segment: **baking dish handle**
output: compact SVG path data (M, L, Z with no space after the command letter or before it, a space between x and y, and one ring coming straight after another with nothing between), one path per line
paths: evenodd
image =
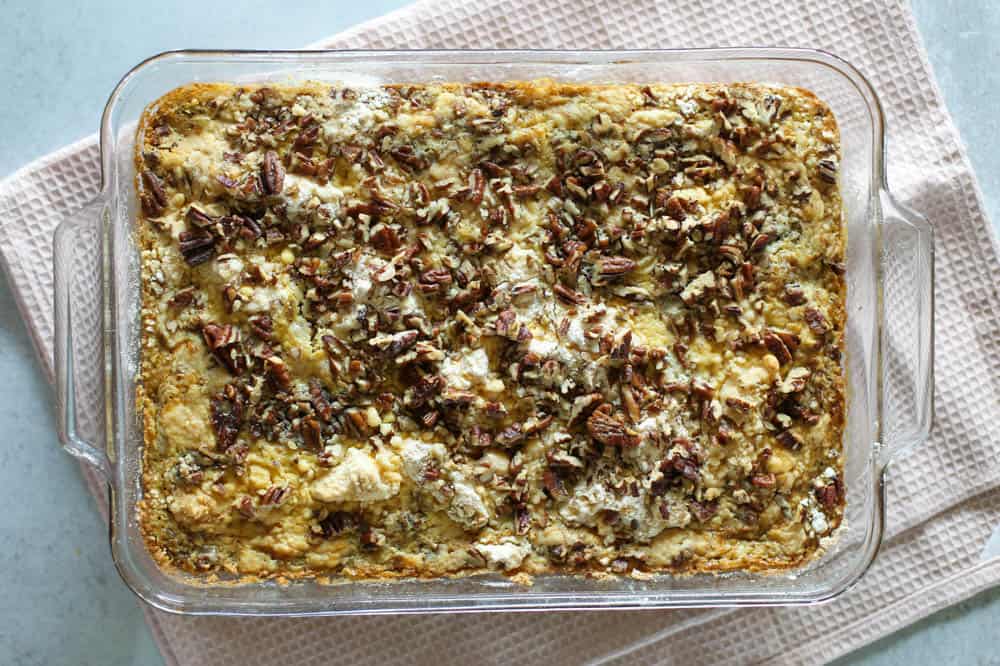
M111 477L111 464L108 454L99 444L103 430L103 352L102 233L109 210L107 199L99 197L65 219L56 229L53 249L55 336L54 354L60 439L65 450L93 468L108 482Z
M933 347L934 269L933 230L926 218L896 201L887 190L880 193L882 216L882 248L881 253L883 321L881 347L883 370L881 391L883 422L882 460L883 464L907 452L927 439L931 430L933 407Z

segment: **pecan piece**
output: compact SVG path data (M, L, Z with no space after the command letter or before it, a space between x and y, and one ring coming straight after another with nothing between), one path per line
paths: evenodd
M470 176L470 184L466 196L469 202L478 207L482 203L485 191L486 180L482 170L476 168L471 171Z
M439 291L443 286L447 286L453 282L453 277L450 270L446 268L440 268L424 271L419 277L420 289L425 293L430 293Z
M416 153L413 147L409 145L403 145L389 151L389 154L398 162L404 166L414 170L424 170L429 164L428 160Z
M379 224L372 232L370 238L371 244L380 252L387 254L393 254L401 247L402 243L397 232L394 228L384 224Z
M162 213L168 204L168 199L162 182L158 176L149 170L144 170L141 175L141 179L147 191L142 199L143 208L145 213L150 217L154 217Z
M273 336L273 323L269 315L261 315L260 316L252 317L248 319L252 332L263 340L270 340Z
M299 149L303 149L308 148L315 144L318 138L320 126L316 124L312 124L299 132L293 144L294 148Z
M180 233L178 238L180 250L186 262L191 266L196 266L209 260L215 254L215 240L213 235L207 230L196 230L194 231L184 231Z
M712 386L702 379L692 378L690 384L691 391L696 395L707 400L714 397L715 392Z
M310 417L302 420L301 433L303 440L307 447L313 450L318 450L322 448L322 438L321 425L317 419Z
M283 189L285 175L285 171L284 167L281 163L276 152L272 150L266 152L261 167L261 181L265 193L269 195L276 195L281 193Z
M520 424L514 424L499 433L494 440L497 445L503 447L510 447L524 439L525 435Z
M807 307L804 312L804 318L811 331L817 336L823 336L829 331L830 327L824 315L817 309L813 307Z
M837 177L838 167L836 161L832 159L822 159L817 164L817 174L820 179L829 184L835 184L837 181Z
M610 257L603 257L596 262L597 273L599 277L605 280L619 279L635 269L637 265L635 261L623 256L612 256Z
M231 384L225 387L223 391L211 398L210 405L210 421L216 436L217 451L229 451L236 443L237 437L243 423L246 410L246 396L239 386Z
M699 522L706 522L712 518L718 511L718 505L717 501L704 501L690 500L689 507L691 512Z
M762 339L767 349L778 359L779 363L783 365L792 361L792 355L788 347L782 339L774 332L769 330L762 333Z
M569 304L581 305L587 302L587 297L583 294L575 290L569 288L557 283L558 284L553 285L553 290L557 297Z
M751 243L748 252L752 253L762 249L772 240L768 234L761 233L756 236Z
M803 288L798 283L790 283L785 285L784 290L784 298L785 302L792 306L801 305L807 301Z
M236 508L238 512L245 518L249 520L255 518L256 512L253 503L252 498L248 496L243 496L239 501Z
M815 489L815 495L820 504L827 508L832 508L838 505L843 499L843 484L838 477L826 485L820 487Z
M699 472L700 463L694 458L684 455L679 455L672 453L660 463L660 471L664 473L665 477L668 475L679 475L692 481L697 481L700 475Z
M587 420L587 428L590 435L596 440L608 446L625 447L637 446L640 442L640 438L637 432L627 427L624 422L610 413L610 405L605 405L593 412Z
M195 298L195 288L191 286L178 291L169 299L167 303L169 307L178 308L184 308L191 304Z
M515 185L513 188L513 193L516 198L527 198L532 196L542 189L540 185Z
M196 207L190 206L185 216L185 220L194 227L203 228L209 227L213 225L216 219L210 216Z
M552 469L546 469L543 475L543 485L552 498L566 496L567 492L562 478Z
M777 441L790 450L798 450L802 445L802 440L793 432L789 430L785 430L775 435Z
M518 331L516 324L516 312L512 309L508 308L498 314L495 323L496 334L499 336L513 339L517 337Z
M209 323L204 325L202 329L203 337L213 357L233 375L241 375L246 366L246 361L240 346L240 337L239 330L228 324L218 325Z
M331 513L319 523L322 534L326 538L330 538L347 530L351 530L357 527L360 521L356 515L345 511L336 511Z
M588 416L594 408L596 408L603 399L602 393L596 392L575 397L570 413L567 426L573 426L581 417Z
M285 499L290 492L290 488L287 486L272 486L266 490L260 501L261 505L278 505Z
M369 344L380 349L388 358L394 358L413 347L419 336L419 331L410 329L389 335L380 335L370 340Z

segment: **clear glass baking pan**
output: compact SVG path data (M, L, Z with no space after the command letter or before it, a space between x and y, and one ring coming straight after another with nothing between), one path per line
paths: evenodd
M101 124L102 189L94 202L62 222L55 235L56 361L63 447L95 469L110 488L110 539L112 556L125 582L144 600L162 610L192 614L277 615L769 605L809 604L836 597L860 578L875 558L883 532L886 472L893 459L928 436L932 406L933 242L927 220L896 203L886 187L884 117L874 90L858 69L830 54L811 50L751 48L733 49L575 52L537 51L466 51L170 52L150 59L128 72L109 99ZM135 126L145 106L175 87L196 81L277 82L316 80L373 83L413 81L525 80L540 77L577 82L765 82L809 88L831 106L840 126L843 152L841 182L846 213L848 304L846 375L849 387L846 438L847 518L834 543L807 567L785 573L672 576L597 580L567 575L539 576L531 587L520 585L498 575L454 579L390 582L209 584L194 577L160 571L145 549L134 511L141 494L141 415L135 401L139 348L139 258L131 235L136 212L133 155Z

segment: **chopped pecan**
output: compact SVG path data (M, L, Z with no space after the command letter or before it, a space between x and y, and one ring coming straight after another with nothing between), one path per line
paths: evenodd
M361 522L357 515L343 511L336 511L331 513L319 523L321 531L324 537L329 538L342 533L345 531L355 529Z
M824 336L830 329L829 325L823 314L817 309L813 307L807 307L804 312L804 317L808 326L813 333L818 336Z
M169 307L178 308L184 308L191 304L195 298L195 288L192 286L179 290L169 299L167 303Z
M750 245L748 252L751 253L758 251L764 248L771 240L770 235L763 233L761 233L756 235Z
M241 337L238 329L229 324L219 325L209 323L202 327L203 337L213 357L233 375L240 375L246 367L246 360L241 348L240 341Z
M440 397L441 403L444 407L455 408L462 408L467 407L475 402L477 395L471 392L449 388L444 390Z
M785 284L784 291L784 298L785 302L792 306L801 305L807 301L804 291L800 284L793 283Z
M660 464L659 470L666 475L678 475L683 477L692 481L697 481L700 476L699 470L700 464L697 459L686 455L680 455L672 452Z
M322 448L322 434L321 425L317 419L310 417L303 420L301 426L301 434L304 442L309 449L314 450L318 450Z
M523 503L519 503L514 510L514 519L515 533L519 535L527 534L531 525L531 517L528 509Z
M516 198L527 198L533 196L542 189L540 185L515 185L513 188L513 193Z
M637 432L627 427L623 421L610 413L610 405L606 405L594 411L587 420L587 428L590 435L596 440L608 446L625 447L637 446L640 442L640 438Z
M730 396L725 399L725 404L730 407L744 413L749 412L753 407L752 403L744 399L734 396Z
M844 491L843 484L839 477L832 480L827 484L819 487L815 489L815 495L820 504L827 508L834 508L843 501Z
M835 184L837 181L838 166L834 159L822 159L817 164L817 174L820 179L829 184Z
M194 206L190 206L185 216L185 220L192 226L200 228L204 228L212 226L215 222L217 218L212 217Z
M775 436L777 441L790 450L798 450L802 445L802 440L795 433L790 430L786 430L776 434Z
M273 322L267 314L248 318L248 322L253 333L263 340L270 340L273 336Z
M182 231L178 236L180 250L186 262L191 266L196 266L209 260L215 254L215 238L208 230L196 230L194 231Z
M675 195L669 195L662 205L667 215L678 221L683 221L687 214L687 210L688 202L684 199ZM663 191L665 195L669 191L665 189ZM658 196L661 194L658 192Z
M714 388L704 380L696 378L692 378L690 384L691 391L697 396L707 400L712 398L715 394Z
M272 150L266 152L261 167L261 182L265 193L269 195L277 195L282 192L284 184L285 170L276 152Z
M527 437L542 431L546 428L553 422L555 417L550 414L544 414L532 417L529 417L522 427L523 432Z
M440 416L440 412L433 410L426 413L421 419L421 421L426 428L433 428L436 424Z
M553 285L553 290L557 297L569 304L581 305L587 302L587 297L581 293L557 283L558 284Z
M477 207L482 204L485 191L485 177L481 169L476 168L471 171L469 181L469 186L466 192L465 196L472 205Z
M248 496L244 496L237 502L237 511L245 518L249 520L255 518L256 512L252 498Z
M446 268L429 269L420 274L419 279L421 291L428 293L439 291L443 287L450 285L453 281L453 277L451 271Z
M596 408L603 399L603 395L598 392L594 392L576 397L571 408L568 420L568 426L572 426L583 417L589 416L592 410Z
M550 496L554 498L566 496L567 494L564 482L557 472L551 468L544 471L543 476L543 484Z
M792 361L793 357L788 347L781 337L771 330L767 330L762 333L762 340L769 351L778 359L779 363L783 365Z
M287 497L290 492L290 488L287 486L272 486L266 490L260 501L261 505L278 505Z
M397 232L393 227L383 224L379 224L372 232L370 239L371 244L377 250L385 254L393 254L401 247L402 243Z
M439 375L432 375L421 378L412 388L412 397L410 400L411 405L415 407L421 406L440 394L445 385L445 381L443 377Z
M545 189L555 196L560 197L563 195L563 190L561 181L559 176L554 176L546 183Z
M495 329L498 336L509 338L516 338L517 334L516 322L517 316L515 311L509 308L500 312L497 317L495 323Z
M300 131L292 145L297 149L303 149L311 147L318 139L320 127L318 124L310 124Z
M776 482L775 474L771 473L759 473L761 474L756 474L751 477L751 484L757 487L764 488L769 488L774 486Z
M639 421L641 414L640 409L633 390L629 385L625 384L621 388L622 401L626 409L626 412L631 420L635 422Z
M238 385L230 384L220 393L212 397L210 404L210 421L216 436L216 448L220 451L227 451L236 444L238 434L243 425L247 404L246 395Z
M409 145L402 145L389 151L389 153L395 160L409 169L418 170L426 169L429 164L428 160L424 157L417 153L413 147Z
M706 522L712 518L718 511L718 502L714 500L712 501L704 501L690 500L689 507L691 512L699 522Z
M636 268L637 265L635 261L623 256L601 257L596 263L596 271L598 276L604 280L612 280L620 278L624 276Z
M784 394L791 394L803 391L811 374L810 369L803 367L792 367L789 371L784 380L778 387L778 392Z
M515 423L498 433L493 441L499 446L506 447L510 447L520 442L525 438L525 434L521 425Z
M143 208L145 213L151 217L155 217L164 211L168 204L168 199L162 182L156 174L149 170L144 170L141 175L142 181L146 189L145 195L142 199Z
M381 335L370 340L369 344L378 348L389 358L394 358L413 347L419 336L419 331L415 330L406 330L390 335Z

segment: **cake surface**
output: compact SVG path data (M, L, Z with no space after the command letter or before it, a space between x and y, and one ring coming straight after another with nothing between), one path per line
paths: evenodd
M361 89L319 83L258 88L203 83L178 89L149 106L140 125L136 154L142 281L142 357L139 395L145 433L140 521L148 547L162 567L224 576L350 578L436 577L497 571L521 577L544 573L628 574L783 569L806 563L840 524L844 510L843 449L844 231L838 187L839 137L831 110L806 90L754 84L580 85L541 81L503 83L400 85Z

